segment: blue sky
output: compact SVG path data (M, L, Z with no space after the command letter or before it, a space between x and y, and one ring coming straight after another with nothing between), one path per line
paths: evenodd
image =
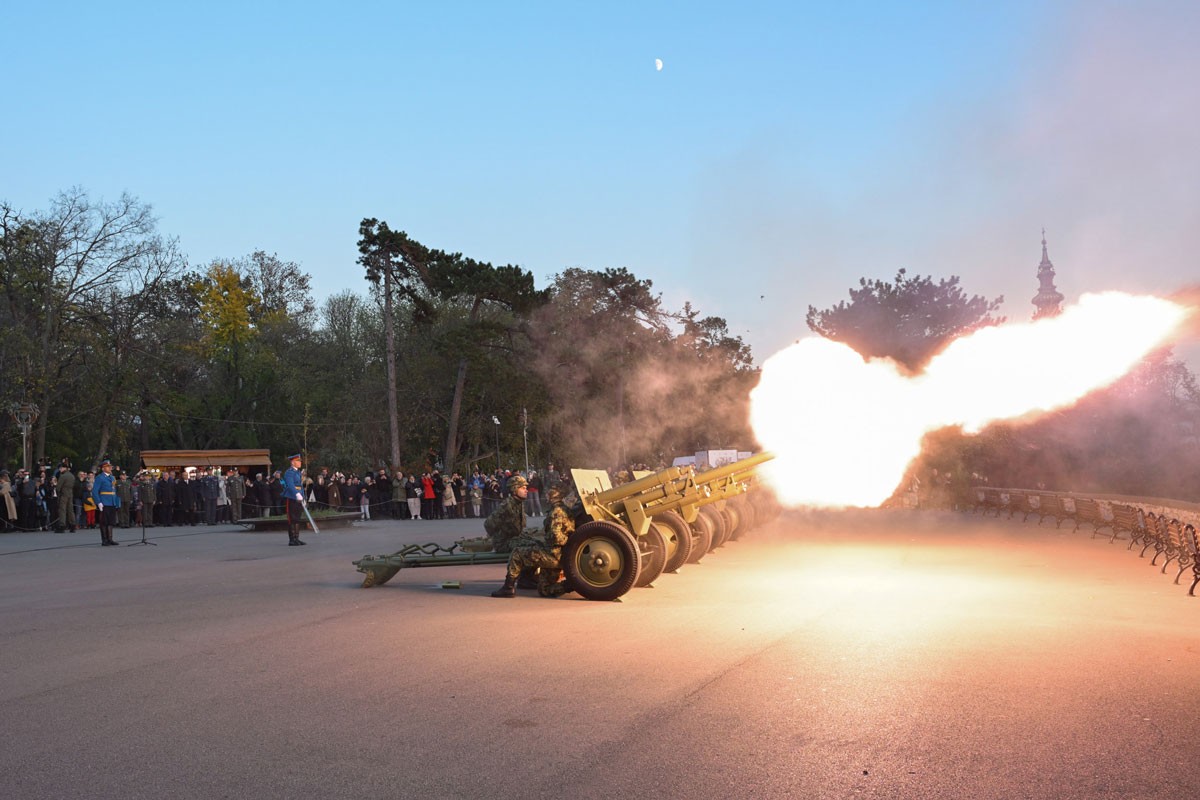
M0 197L26 210L44 208L57 191L77 185L108 199L126 190L154 206L163 233L176 236L194 266L263 249L299 263L313 275L317 299L347 288L365 294L355 246L359 220L377 216L429 245L532 270L541 285L564 267L625 267L653 282L671 308L691 300L703 313L723 316L753 346L758 361L805 332L804 310L834 304L863 276L890 278L898 268L939 277L957 273L970 293L1005 296L1004 314L1023 319L1031 312L1043 225L1065 296L1108 287L1163 293L1200 279L1197 267L1200 108L1195 87L1200 20L1194 3L1016 2L685 3L250 3L40 3L5 9L0 31L8 119L0 128Z

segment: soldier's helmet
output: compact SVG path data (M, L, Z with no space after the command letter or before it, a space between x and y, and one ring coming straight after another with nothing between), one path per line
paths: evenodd
M527 488L528 484L526 479L522 476L516 475L508 478L508 487L510 491L514 491L519 488Z
M552 487L547 490L546 495L548 502L553 505L562 502L563 498L563 493L560 487Z

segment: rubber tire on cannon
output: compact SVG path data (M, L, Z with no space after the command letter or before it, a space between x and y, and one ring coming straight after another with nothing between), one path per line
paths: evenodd
M560 563L573 590L587 600L613 600L619 598L635 586L642 566L639 547L633 536L619 525L606 521L591 521L580 525L571 535L564 547Z
M693 546L693 537L691 529L683 518L676 511L668 511L655 516L653 521L660 526L667 537L668 551L668 557L664 568L665 572L674 573L690 558Z
M721 547L728 543L732 540L736 525L736 518L728 507L715 510L722 522L723 530L723 535L721 541Z
M650 586L663 572L669 557L672 553L667 543L666 532L662 526L652 522L646 534L638 539L638 543L641 550L641 565L635 585L639 588Z
M711 552L722 546L727 540L729 531L726 522L726 518L718 511L711 507L704 507L699 510L700 517L706 517L711 524L712 534L709 552Z
M754 502L744 495L738 505L739 523L739 528L735 538L739 538L746 532L752 530L757 524Z
M712 546L713 540L713 527L711 519L700 513L690 526L693 540L691 552L686 563L697 564L708 553Z
M740 510L735 506L731 504L726 504L726 506L721 512L726 519L729 530L726 541L736 541L744 531Z

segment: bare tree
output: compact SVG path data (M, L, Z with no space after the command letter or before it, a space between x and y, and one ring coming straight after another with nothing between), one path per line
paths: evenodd
M81 312L90 337L85 349L89 354L89 377L94 387L93 422L99 426L99 438L93 468L108 451L111 437L118 423L121 409L135 407L139 399L140 389L148 377L141 374L139 354L148 351L152 346L150 339L153 323L160 315L159 292L165 283L180 273L185 262L172 242L159 242L131 264L118 284L111 287L105 297L97 297Z
M0 273L10 322L20 331L24 357L16 360L19 390L34 400L41 409L35 432L35 458L45 456L46 430L53 416L62 377L85 350L81 333L89 330L98 312L108 307L114 296L127 296L131 285L142 285L144 278L165 263L176 269L183 263L173 247L158 236L150 206L125 193L114 202L93 201L83 189L75 188L57 195L47 210L26 214L6 203L0 205Z

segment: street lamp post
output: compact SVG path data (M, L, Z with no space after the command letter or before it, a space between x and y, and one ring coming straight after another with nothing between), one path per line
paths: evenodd
M496 440L496 449L497 471L499 471L501 467L500 460L499 433L500 427L500 422L497 416L493 415L492 420L495 426Z
M527 430L528 424L528 418L527 409L523 407L522 411L523 431L524 448L525 456L525 474L528 479L530 471L529 467L528 444Z
M19 404L14 403L10 408L10 413L13 419L17 424L22 434L23 456L23 467L26 472L30 472L31 462L31 457L29 435L30 429L38 417L39 410L36 405L26 401Z

